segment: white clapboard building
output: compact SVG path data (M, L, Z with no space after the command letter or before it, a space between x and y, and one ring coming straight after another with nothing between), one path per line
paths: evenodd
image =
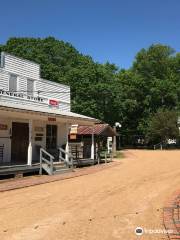
M52 162L56 160L58 150L61 149L60 160L58 156L58 161L61 160L70 165L70 160L71 156L67 154L68 152L68 136L69 128L72 124L85 125L93 125L98 120L71 112L70 91L70 87L40 78L40 65L30 61L16 57L3 52L1 53L0 74L0 166L6 168L3 166L26 166L26 169L31 169L41 161L41 165L49 174L53 174L54 165L52 167ZM63 151L62 146L66 146L64 153ZM1 167L1 172L4 170Z

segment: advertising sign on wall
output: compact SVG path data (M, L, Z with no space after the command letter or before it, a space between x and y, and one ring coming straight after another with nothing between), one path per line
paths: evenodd
M0 122L0 130L7 130L8 129L8 125L4 124L1 124Z
M59 101L53 99L49 99L49 105L57 107L59 106Z

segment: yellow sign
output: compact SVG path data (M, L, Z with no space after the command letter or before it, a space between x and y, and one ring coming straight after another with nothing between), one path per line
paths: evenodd
M70 134L77 134L78 130L78 125L72 125L70 130Z
M77 139L77 135L75 134L70 134L70 140L76 140Z

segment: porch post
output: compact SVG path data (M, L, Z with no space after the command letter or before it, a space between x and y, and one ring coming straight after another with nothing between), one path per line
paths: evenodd
M68 154L69 152L69 144L68 140L69 132L69 126L67 123L66 128L66 136L67 134L66 139L67 137L65 150ZM65 154L65 158L67 162L68 161L70 160L67 158L69 158L67 154Z
M29 120L29 139L28 154L27 165L30 165L31 167L32 163L32 120Z
M94 127L92 127L92 138L91 151L91 159L95 160L94 159L94 147L95 149L94 142Z
M112 149L113 157L116 157L116 136L117 135L113 136L113 142ZM113 127L115 134L116 132L116 126Z

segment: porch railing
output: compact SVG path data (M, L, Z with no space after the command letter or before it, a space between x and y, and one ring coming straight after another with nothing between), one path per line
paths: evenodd
M161 149L162 151L163 147L163 143L161 142L159 143L154 145L154 150L159 149Z
M112 153L108 153L106 150L105 155L105 163L107 163L107 161L112 161L112 157L113 153L111 152Z
M42 148L40 148L40 169L39 174L42 174L42 169L43 169L48 172L49 175L53 175L53 166L54 156L53 156L45 150Z
M106 163L110 161L112 161L113 157L113 153L112 152L110 153L109 154L107 150L104 151L100 151L99 153L99 157L100 161L104 159L105 164Z
M73 155L61 148L59 148L59 161L60 161L64 162L67 166L72 168L73 170L74 166L74 162Z

